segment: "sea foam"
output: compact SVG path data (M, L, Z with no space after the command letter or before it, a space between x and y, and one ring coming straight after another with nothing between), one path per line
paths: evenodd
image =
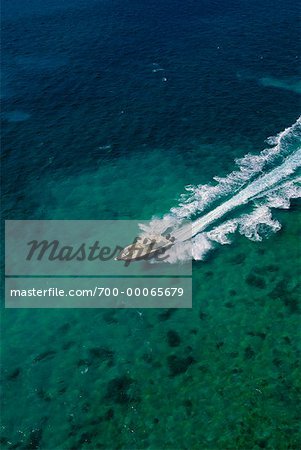
M248 154L234 162L239 168L223 178L215 177L213 182L205 185L187 186L186 191L180 198L178 206L174 207L160 219L155 218L146 226L141 227L143 235L154 234L170 233L176 238L177 244L169 250L170 256L166 261L173 262L190 258L203 259L206 254L217 243L222 245L231 243L230 236L237 232L254 241L258 241L272 232L276 232L281 228L281 224L272 218L271 208L289 209L291 199L301 197L300 177L296 175L301 165L301 116L291 127L287 128L276 136L267 139L267 143L273 147L265 149L257 155ZM241 213L223 222L224 216L242 207L247 207L252 210L247 213ZM196 214L201 215L198 219L187 222ZM190 252L188 248L187 241L190 241Z

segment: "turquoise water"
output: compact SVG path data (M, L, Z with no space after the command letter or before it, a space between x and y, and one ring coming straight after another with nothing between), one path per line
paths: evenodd
M150 4L135 1L43 2L36 0L30 3L3 2L2 100L4 181L2 210L4 219L158 219L180 205L186 185L205 187L215 176L224 177L236 169L234 160L250 153L257 155L269 145L264 140L293 125L299 115L298 52L298 10L294 2L199 2L157 1ZM193 308L189 310L2 310L2 448L79 449L261 449L299 449L301 445L300 426L300 201L292 198L290 209L274 209L271 214L283 227L276 233L259 226L262 240L254 242L239 234L231 235L231 245L214 245L215 249L193 264ZM254 202L226 217L229 221L255 209ZM269 169L284 161L280 157Z

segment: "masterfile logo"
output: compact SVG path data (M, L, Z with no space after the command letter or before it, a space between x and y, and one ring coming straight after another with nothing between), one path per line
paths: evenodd
M170 235L161 236L156 240L139 236L141 221L6 221L6 307L15 308L110 308L129 307L158 308L191 307L191 262L175 264L168 263L168 252L175 242Z
M141 221L6 221L6 275L67 275L92 276L96 275L125 276L133 275L138 276L154 275L179 276L191 276L191 260L184 263L172 264L168 263L169 250L174 244L173 236L167 235L158 239L143 239L139 237Z

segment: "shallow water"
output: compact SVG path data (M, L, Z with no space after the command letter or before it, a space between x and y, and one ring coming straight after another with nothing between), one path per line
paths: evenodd
M3 217L11 219L146 219L159 218L178 205L185 186L207 184L216 176L225 176L235 169L234 160L250 153L257 154L267 146L265 139L292 125L300 114L297 89L286 88L296 79L298 63L297 8L294 2L217 3L188 1L125 2L115 1L36 2L22 4L5 0L3 11L3 157L6 179L3 188ZM290 210L273 210L273 217L282 224L282 229L257 243L237 234L230 245L220 245L203 260L193 262L193 308L189 310L2 310L2 369L3 383L2 448L79 449L234 449L299 449L301 444L298 422L300 415L300 201L293 200Z

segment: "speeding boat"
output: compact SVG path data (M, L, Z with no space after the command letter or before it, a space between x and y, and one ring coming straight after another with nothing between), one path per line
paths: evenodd
M139 237L131 244L125 247L119 254L115 259L128 261L135 260L147 260L152 258L156 256L163 255L167 249L171 247L174 244L175 238L168 235L165 236L161 235L149 235L145 236Z
M246 204L260 194L274 187L279 183L286 179L300 167L301 155L301 149L299 149L291 155L287 157L281 165L276 167L265 174L260 176L232 197L191 223L186 224L172 232L172 237L169 235L156 235L137 238L136 242L124 248L120 253L116 259L131 261L129 260L147 259L164 252L173 245L175 241L182 242L189 240L198 234L205 231L208 227L234 209Z

